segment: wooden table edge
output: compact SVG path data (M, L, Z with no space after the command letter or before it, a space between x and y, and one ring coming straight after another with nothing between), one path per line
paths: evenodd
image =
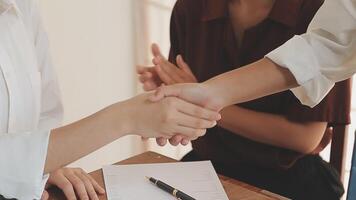
M144 164L163 163L167 163L180 162L173 159L157 153L152 151L148 151L137 155L121 161L115 164L125 165L134 164ZM234 185L239 186L251 191L265 196L265 199L278 200L283 200L288 199L272 193L271 193L239 181L231 178L225 177L227 176L218 175L221 182L224 187L224 189L227 193L226 185ZM105 188L105 185L102 168L89 173L99 184ZM60 200L64 199L62 192L55 188L51 188L48 192L49 192L50 196L49 200ZM107 200L106 195L102 195L98 198L101 200Z

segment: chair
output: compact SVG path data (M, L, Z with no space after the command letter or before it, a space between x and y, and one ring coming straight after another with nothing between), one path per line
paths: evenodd
M347 200L355 200L356 198L356 130L355 133L355 142L353 152L352 163L350 176L349 183L347 198Z
M345 162L347 141L347 136L348 136L347 132L348 126L346 125L341 124L333 126L333 132L331 146L330 160L330 164L338 171L340 175L341 181L343 181L344 177ZM352 79L350 80L337 83L341 86L346 88L346 90L352 91ZM348 108L346 108L345 112L350 113L351 113L351 92L350 92L343 98L347 99L347 100L346 104ZM333 93L337 96L342 95L346 95L344 94ZM335 106L337 106L336 103Z
M338 125L333 127L332 140L331 145L330 160L330 164L339 172L341 180L343 181L344 175L344 170L346 153L347 133L347 126L343 125Z

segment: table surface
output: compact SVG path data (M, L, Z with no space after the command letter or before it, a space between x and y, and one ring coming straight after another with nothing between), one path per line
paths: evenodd
M233 179L222 176L219 176L221 182L230 200L285 200L286 198L277 195L269 192L249 185ZM147 152L128 159L115 164L138 164L157 163L161 163L178 162L178 161L153 152ZM55 188L49 189L50 200L66 200L62 192ZM100 185L104 187L104 182L102 170L100 169L89 174L100 184ZM107 200L106 194L99 197L100 200Z

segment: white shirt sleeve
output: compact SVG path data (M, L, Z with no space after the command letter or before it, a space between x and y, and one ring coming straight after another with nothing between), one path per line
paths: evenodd
M38 129L51 129L56 128L62 124L63 116L63 107L61 99L61 94L55 70L55 68L53 67L51 58L48 37L44 29L41 18L40 13L38 6L38 3L34 3L31 12L32 23L32 27L34 31L34 38L37 58L40 72L41 72L41 95L42 93L41 102L41 108L40 119Z
M21 200L40 199L48 176L43 175L47 152L48 140L50 135L48 131L34 131L30 133L6 134L0 134L0 146L2 147L0 153L1 162L0 169L0 180L1 178L0 194L7 198L15 198Z
M10 107L7 112L1 109L1 112L9 113L8 120L4 120L0 121L0 155L1 160L0 169L0 194L7 198L15 198L21 200L25 200L40 199L48 176L43 174L47 153L50 129L59 125L63 112L57 80L52 66L50 60L46 35L41 25L39 13L37 5L34 0L0 0L0 12L3 5L3 13L0 13L0 18L2 23L0 23L0 54L0 79L6 80L6 88L2 90L0 86L0 104L3 103L2 99L7 99L10 101L5 105ZM31 82L31 74L27 74L25 67L30 68L30 71L40 76L35 82ZM40 98L37 98L36 91L32 86L37 86L37 82L39 86L38 89L41 93ZM9 10L11 4L15 4L19 9L19 13L13 9ZM31 99L37 99L34 104L29 103ZM36 105L38 100L39 109L32 109ZM25 101L19 101L22 99L28 99ZM36 121L32 127L32 121ZM10 124L8 127L3 124ZM31 120L31 124L26 122Z
M332 88L336 82L350 78L356 71L356 0L327 0L317 13L310 25L306 34L294 37L283 45L270 53L266 56L277 64L283 67L288 68L295 77L300 86L291 90L303 104L313 107L318 104L327 94Z

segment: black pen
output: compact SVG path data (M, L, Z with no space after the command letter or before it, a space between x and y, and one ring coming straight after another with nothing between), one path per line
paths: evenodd
M151 177L146 177L149 181L153 183L159 188L171 194L179 200L196 200L196 199L186 194L179 190L174 188L167 184L159 180L155 179Z

